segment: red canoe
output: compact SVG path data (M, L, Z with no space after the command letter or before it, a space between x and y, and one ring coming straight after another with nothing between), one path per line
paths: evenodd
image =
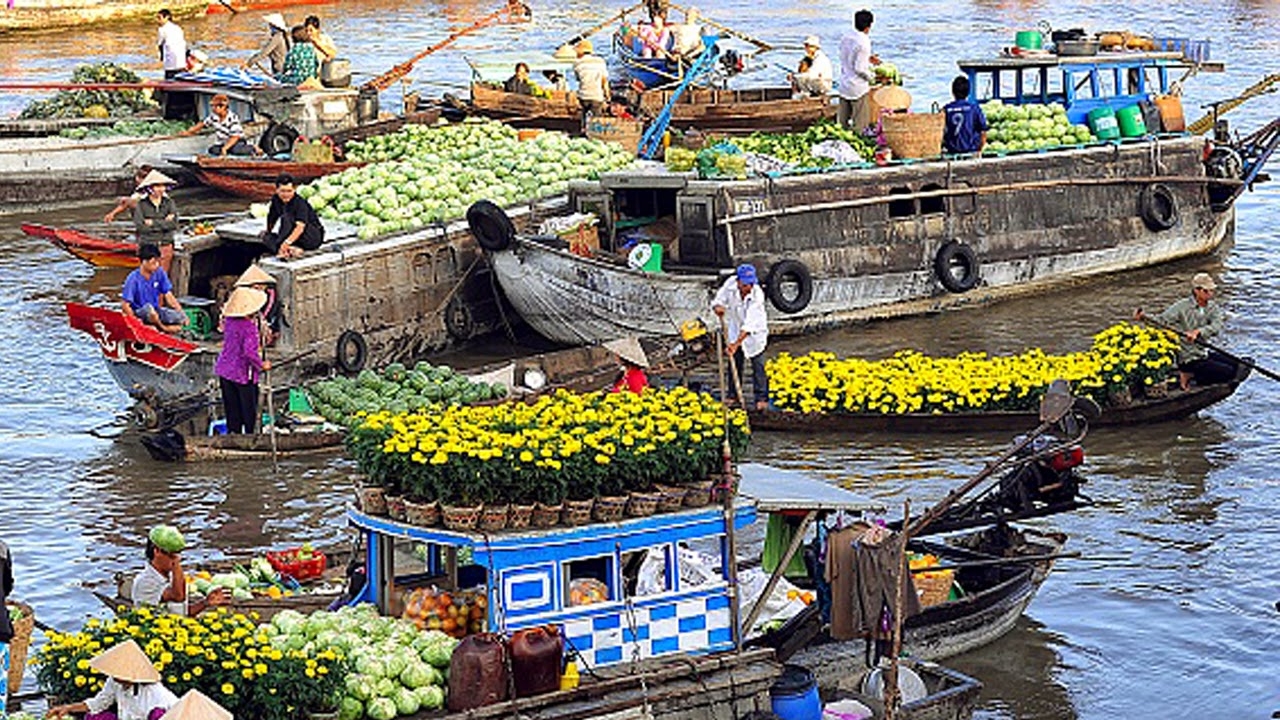
M281 173L288 173L301 185L327 175L337 173L349 168L364 166L365 162L338 162L318 163L197 156L190 160L176 161L191 170L201 183L231 195L261 201L269 200L275 191L274 181Z
M132 238L132 231L124 227L104 223L92 232L76 228L58 228L35 224L21 224L22 231L29 236L47 240L69 253L98 267L133 267L137 265L137 245ZM162 264L167 267L173 251L171 245L161 246Z

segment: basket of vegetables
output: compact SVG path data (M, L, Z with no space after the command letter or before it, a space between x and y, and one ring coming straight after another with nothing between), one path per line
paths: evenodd
M282 574L288 575L300 581L316 578L322 576L326 568L326 558L323 552L314 551L309 543L304 543L301 547L278 551L270 551L266 553L266 558L271 567Z

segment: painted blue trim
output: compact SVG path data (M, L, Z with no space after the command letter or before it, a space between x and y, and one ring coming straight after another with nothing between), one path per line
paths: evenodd
M611 602L571 608L542 614L507 618L507 627L511 630L540 625L565 623L584 620L592 620L597 617L608 615L620 616L626 612L626 604L622 602ZM699 586L697 591L678 593L668 593L640 598L633 598L632 603L637 612L646 611L655 606L667 606L698 599L723 598L728 602L727 593L728 587L726 582L708 586Z

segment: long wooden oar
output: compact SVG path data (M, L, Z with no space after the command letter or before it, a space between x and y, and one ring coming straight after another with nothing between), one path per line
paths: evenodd
M1280 381L1280 374L1259 366L1251 360L1233 354L1197 336L1193 342L1206 349L1217 353L1235 362L1255 370L1260 374L1273 380ZM1186 339L1186 334L1166 324L1152 318L1144 314L1139 318L1144 322L1158 329L1175 334L1180 339Z
M706 17L700 17L700 21L717 29L729 35L747 42L756 46L761 50L769 50L774 49L772 45L761 40L757 39L712 20ZM688 9L672 2L669 6L688 14Z
M643 7L644 2L640 2L619 12L605 20L600 22L585 30L580 32L568 41L560 45L557 50L557 54L561 54L567 48L571 51L574 46L578 43L594 34L607 26L624 18L629 14L637 11Z
M268 411L271 421L269 436L270 440L273 473L278 472L278 451L276 434L277 424L277 419L274 409L273 390L271 380L270 370L266 369L263 374L263 382L266 394ZM264 337L263 329L260 324L258 328L258 334L260 345L261 358L264 363L268 361L267 352L267 347Z

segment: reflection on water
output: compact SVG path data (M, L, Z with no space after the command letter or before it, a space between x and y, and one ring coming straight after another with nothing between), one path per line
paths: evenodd
M1280 648L1271 557L1280 540L1273 493L1280 425L1271 410L1280 400L1277 385L1255 376L1232 398L1197 418L1156 427L1093 431L1086 440L1086 490L1098 504L1079 513L1041 522L1070 533L1068 548L1083 557L1061 561L1018 626L999 642L953 661L985 682L981 717L1072 719L1189 717L1259 718L1280 705L1274 669ZM17 231L18 222L63 223L98 219L114 201L105 197L98 208L0 219L0 388L0 534L16 552L18 593L55 627L73 627L85 613L102 611L80 581L108 582L113 571L140 566L142 537L156 521L176 522L192 541L191 563L286 543L339 541L345 534L341 507L349 495L349 462L337 458L311 463L284 460L275 474L268 463L159 464L133 442L97 440L84 431L112 419L127 403L101 366L94 342L66 327L64 301L112 302L124 272L94 270ZM1218 275L1229 316L1224 345L1275 364L1280 302L1276 184L1241 198L1236 242L1223 255L1068 287L1055 293L940 315L871 324L773 343L771 352L821 350L879 358L906 347L944 355L966 350L1011 353L1036 345L1051 353L1084 349L1092 335L1141 307L1158 308L1185 292L1191 274L1204 269ZM1274 67L1280 48L1280 3L1257 0L1210 4L1177 0L1116 5L1092 0L1041 1L979 0L958 4L888 0L875 4L874 48L902 69L918 108L946 97L956 58L989 52L1043 19L1055 27L1130 28L1177 36L1207 36L1230 71L1194 78L1183 101L1190 118L1209 100L1232 96ZM753 459L808 470L876 500L895 518L908 498L917 509L935 502L1009 445L1009 433L929 438L869 435L755 438ZM499 3L367 0L289 9L291 22L314 11L351 59L360 83L496 8ZM526 49L546 51L625 4L558 0L534 7L533 23L488 29L422 61L412 75L413 88L429 96L463 87L469 74L463 58ZM0 76L10 79L64 80L87 51L157 74L153 23L143 22L0 40ZM819 0L776 13L768 4L723 0L701 10L752 35L790 44L815 31L831 49L849 23L849 3ZM225 61L245 58L263 38L262 12L188 20L183 25L193 43ZM1233 127L1250 130L1278 114L1276 101L1267 97L1232 114ZM449 362L478 363L517 349L497 343ZM32 95L0 94L0 116L18 110ZM791 67L799 50L783 50L776 60ZM399 86L383 97L383 108L397 106Z

